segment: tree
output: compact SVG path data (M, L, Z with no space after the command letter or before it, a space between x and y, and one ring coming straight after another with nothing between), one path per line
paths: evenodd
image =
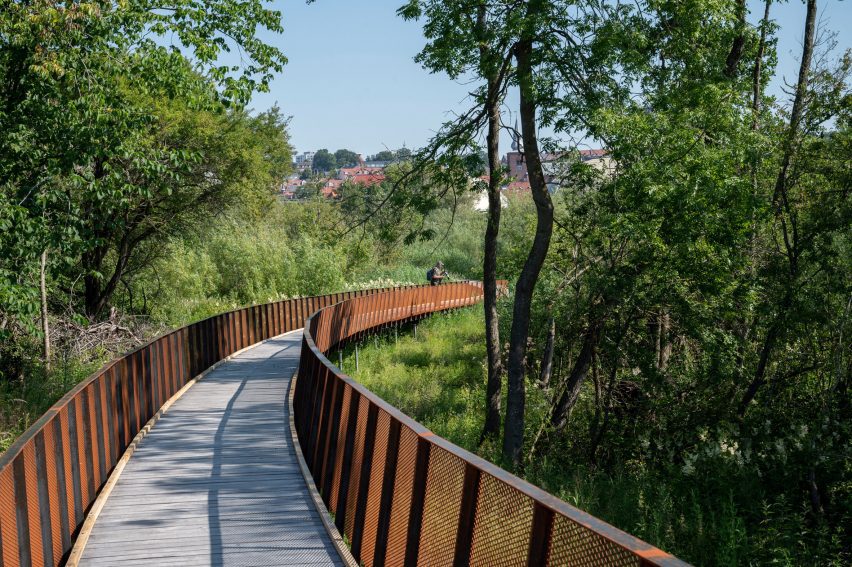
M538 28L547 16L544 1L532 0L527 3L519 39L514 48L520 97L520 113L524 155L537 216L535 236L525 263L516 283L508 361L508 384L506 417L504 425L503 459L515 465L519 464L523 447L525 424L524 419L527 340L529 333L532 298L538 278L550 245L553 223L553 205L548 191L541 160L537 136L539 103L535 86L534 61Z
M384 150L379 152L370 158L371 161L384 161L389 162L394 161L395 155L393 151L388 150Z
M500 424L502 380L503 374L497 305L497 243L502 205L500 191L503 175L499 151L499 135L501 127L500 109L508 82L511 39L503 33L498 4L478 1L449 4L437 1L413 1L399 10L407 19L426 18L425 28L429 42L416 58L431 71L444 71L454 79L466 72L474 73L485 82L484 88L477 93L477 112L463 121L452 125L432 140L425 155L430 156L444 148L461 153L467 174L479 176L487 166L488 215L484 243L483 276L486 341L488 372L486 388L486 414L481 441L499 434ZM464 154L467 138L475 136L484 124L486 131L486 152L474 151Z
M317 172L329 172L335 170L338 165L336 161L335 154L333 154L326 149L320 149L315 153L312 164L312 169Z
M102 313L123 280L152 260L150 244L196 230L236 202L245 208L257 210L265 206L275 187L279 187L290 170L290 150L286 134L286 123L277 108L253 118L240 111L221 112L195 111L179 100L166 104L159 103L150 111L158 117L144 143L123 148L132 158L111 160L98 184L105 191L120 191L127 179L133 179L132 189L125 192L125 199L119 204L86 200L79 205L88 214L79 221L81 232L99 244L82 254L81 268L85 287L85 311L93 320ZM164 179L158 167L171 167L171 174Z
M808 2L800 72L787 108L763 93L776 61L774 28L765 1L760 26L746 25L746 3L737 0L715 3L692 1L669 3L490 2L436 7L420 1L429 48L436 62L486 82L475 70L474 16L483 4L507 17L488 20L494 34L505 34L516 55L510 81L521 89L526 159L535 154L529 139L559 159L553 196L553 232L529 301L527 333L514 334L512 348L519 347L509 405L517 404L506 459L513 462L528 430L533 429L532 457L525 465L533 478L555 483L600 476L609 487L625 474L629 483L664 484L661 497L642 490L643 505L657 513L676 492L695 503L697 522L727 514L747 536L718 556L705 556L698 544L682 546L688 560L711 562L771 562L783 556L796 563L843 563L849 497L850 367L848 335L852 318L850 247L850 53L829 67L815 31L816 2ZM483 85L474 82L474 106L446 125L424 158L439 162L453 152L470 155L469 142L485 128ZM537 139L528 124L565 136L593 139L607 149L609 161L600 169L550 139ZM534 240L532 215L544 208L539 201L500 228L513 243ZM501 267L514 275L529 269L530 250L511 244L502 248ZM550 375L548 388L525 388L526 375L536 370L541 351L540 376ZM666 530L676 534L687 513L680 508ZM670 544L676 551L682 538L644 534ZM737 502L736 510L722 510L719 502ZM777 535L795 532L788 546Z
M345 149L338 149L334 154L335 162L337 167L351 167L359 164L360 157L358 153Z
M767 329L754 375L741 401L739 413L744 414L760 387L764 384L767 364L772 353L786 326L786 320L793 305L795 284L800 275L801 242L798 227L798 212L791 207L790 182L791 164L800 136L806 104L805 99L807 93L815 41L816 17L817 7L816 0L808 0L801 62L790 119L783 145L781 163L779 167L772 198L772 208L781 228L787 266L784 289L778 302L775 319Z
M57 261L49 264L61 268L88 254L96 260L104 244L99 233L85 228L107 219L137 190L131 177L121 180L119 162L136 158L136 174L168 179L172 171L180 171L196 159L191 153L153 154L130 149L145 146L151 123L156 121L145 106L153 94L169 99L181 97L195 107L214 105L238 106L247 102L252 92L266 89L273 72L280 71L286 60L281 52L255 38L257 30L281 31L279 12L264 9L261 0L240 3L209 1L202 10L188 9L195 5L187 0L180 0L168 10L156 10L147 2L111 3L74 3L67 7L48 0L21 3L7 0L0 4L0 128L5 132L0 143L0 218L4 228L0 246L0 313L8 325L11 320L30 329L38 301L38 269L42 252L48 247ZM218 63L221 52L239 46L245 63L238 70ZM187 73L185 54L192 56L196 71L205 74ZM177 44L167 48L160 40L172 36ZM101 279L101 273L91 272L85 276L92 282Z

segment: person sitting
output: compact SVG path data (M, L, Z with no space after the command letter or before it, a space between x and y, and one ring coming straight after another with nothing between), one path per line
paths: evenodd
M432 286L437 285L441 283L443 279L447 277L447 273L444 269L444 264L440 261L438 261L433 268L430 269L427 273L427 279Z

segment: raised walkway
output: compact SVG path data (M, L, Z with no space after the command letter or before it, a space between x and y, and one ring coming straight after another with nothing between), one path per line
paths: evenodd
M302 338L301 329L269 340L220 365L184 393L158 421L133 454L95 523L79 564L86 566L143 565L175 566L284 565L343 565L319 517L297 463L290 430L287 397L288 384L298 365Z

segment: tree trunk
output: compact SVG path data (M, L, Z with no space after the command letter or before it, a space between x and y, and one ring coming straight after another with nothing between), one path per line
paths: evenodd
M488 118L487 149L489 166L488 199L488 209L484 245L483 276L486 346L488 370L486 389L486 416L480 443L499 434L500 424L502 380L503 373L497 305L498 296L497 287L497 242L501 213L501 195L500 191L501 169L499 150L500 118L500 87L497 69L490 69L488 76L488 92L486 101ZM485 24L484 5L479 14L478 23L484 33ZM489 55L488 48L483 46L479 52L484 61Z
M551 424L554 434L558 437L564 430L568 422L570 413L577 401L581 387L587 376L591 365L600 335L600 322L592 321L585 333L582 347L570 374L565 390L561 396L551 417Z
M737 5L738 33L734 40L730 51L726 61L726 66L725 73L727 77L732 78L736 76L737 67L742 57L745 42L746 10L746 0L737 0Z
M549 386L553 369L553 361L555 337L555 321L552 316L549 321L548 330L548 334L545 347L542 358L541 368L539 381L541 386L546 389Z
M767 332L754 376L741 401L738 415L743 416L754 399L759 389L765 382L766 369L779 337L783 334L788 311L793 304L794 282L798 275L798 245L795 238L791 241L786 232L786 213L788 172L792 159L804 112L805 98L807 91L810 68L814 47L817 6L816 0L808 0L802 55L797 85L781 162L772 200L772 204L775 211L776 219L780 218L789 265L789 270L785 293L774 321Z
M82 265L84 273L83 281L84 283L84 304L85 312L88 318L93 321L98 315L100 311L100 304L102 295L101 288L101 270L106 251L104 247L99 246L82 254Z
M50 372L51 366L51 351L49 327L46 285L46 269L47 263L48 251L46 248L41 255L40 268L40 289L41 311L41 317L43 337L43 361L46 372Z
M661 313L654 313L648 317L648 320L646 324L649 340L653 363L655 367L659 368L659 361L661 354L662 339L661 332Z
M756 131L759 127L759 116L761 107L762 85L762 63L765 52L767 30L769 21L770 7L773 0L765 0L764 14L760 28L760 39L754 65L752 79L752 92L753 96L752 105L753 118L752 125L752 130Z
M591 439L589 453L589 462L593 464L596 463L596 458L597 450L609 425L612 407L612 400L615 387L618 369L617 363L613 363L607 384L606 399L604 403L603 417L602 424L599 420L598 410L596 410L595 420L590 431L590 437Z
M739 410L739 415L744 416L750 404L755 397L759 389L765 382L765 378L766 370L772 350L773 350L777 341L782 323L780 314L777 319L769 329L765 338L753 379L750 383L740 403Z
M111 275L104 286L102 282L103 274L103 264L107 251L105 246L97 248L83 255L83 266L85 274L84 278L86 315L92 322L97 319L111 300L125 272L135 248L144 236L131 237L131 229L127 230L118 246L116 252L117 259Z
M819 486L816 480L816 471L814 467L811 467L808 474L808 488L810 499L812 513L816 517L822 516L824 511Z
M805 98L814 46L815 26L817 11L817 0L808 0L803 45L803 50L795 96L790 119L789 127L784 146L784 151L781 165L776 182L773 204L786 192L786 186L788 171L792 158L795 142L799 132L799 128L804 112Z
M525 389L525 361L530 322L530 312L533 293L550 244L554 217L553 206L544 177L538 145L536 130L537 105L534 94L532 57L533 45L533 31L527 30L515 49L520 96L520 111L522 136L530 186L537 213L537 225L533 243L516 285L508 358L508 394L502 455L505 462L516 466L520 461L524 435ZM533 23L542 9L540 0L529 3L528 16Z

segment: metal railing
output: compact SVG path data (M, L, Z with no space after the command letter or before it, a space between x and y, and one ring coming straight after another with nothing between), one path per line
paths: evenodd
M211 317L168 333L108 364L74 388L52 407L0 457L0 566L60 565L67 556L89 509L119 459L136 435L170 397L206 369L243 348L279 334L300 328L311 313L342 301L388 290L384 288L286 300L245 308Z
M460 282L431 287L398 290L345 300L315 312L307 321L294 399L295 423L302 451L316 485L340 532L348 538L354 558L365 566L402 565L479 565L491 567L503 565L687 565L674 557L570 505L437 436L341 372L325 356L336 346L387 326L416 320L434 312L475 304L483 297L480 283Z

